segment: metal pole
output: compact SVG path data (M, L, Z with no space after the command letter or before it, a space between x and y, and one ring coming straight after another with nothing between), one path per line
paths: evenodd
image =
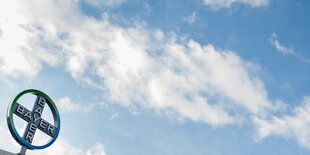
M25 155L27 148L24 146L23 145L20 151L21 152L17 154L19 155Z

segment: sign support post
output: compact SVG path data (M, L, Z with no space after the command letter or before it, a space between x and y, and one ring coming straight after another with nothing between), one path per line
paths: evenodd
M19 154L20 155L25 155L27 148L24 146L23 145Z

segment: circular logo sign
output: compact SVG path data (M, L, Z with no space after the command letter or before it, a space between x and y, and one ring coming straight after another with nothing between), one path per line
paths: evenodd
M29 149L43 149L49 147L57 139L60 129L60 119L58 111L56 106L50 97L44 93L38 90L33 89L29 89L23 91L16 96L11 102L8 108L7 115L7 123L10 131L15 140L21 145ZM49 141L45 144L40 146L32 145L33 138L37 129L41 130L44 133L51 137ZM21 104L23 103L18 103L18 99L22 96L29 93L37 96L32 110L28 109ZM13 115L14 114L27 122L27 126L24 132L23 136L19 135L14 124ZM45 120L41 116L46 103L51 110L55 122L52 123Z

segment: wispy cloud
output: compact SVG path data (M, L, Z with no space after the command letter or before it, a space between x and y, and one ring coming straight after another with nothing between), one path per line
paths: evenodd
M24 19L22 20L2 21L8 28L3 30L4 42L0 43L9 52L3 52L0 63L3 66L0 71L9 77L25 75L36 76L45 61L51 66L60 65L78 81L88 83L90 87L94 87L108 94L104 100L116 103L129 108L133 107L150 108L170 117L181 119L185 118L206 123L215 126L240 122L240 113L245 116L249 113L256 115L264 113L269 110L274 109L272 102L268 99L268 94L259 75L258 65L245 61L234 52L217 50L212 44L202 45L193 40L181 41L180 37L173 33L165 33L160 30L149 29L143 24L138 24L134 27L126 28L109 23L107 13L103 14L103 18L99 20L85 16L78 9L76 2L69 0L62 4L57 1L41 1L32 3L39 3L40 8L32 8L29 2L21 3L16 3L12 0L1 5L11 10L0 9L2 17L0 19ZM81 105L73 104L69 98L64 98L60 101L62 111L69 112L81 109ZM28 58L37 50L41 51L40 56ZM19 37L18 45L10 36ZM12 57L10 51L14 54L14 60L19 57L20 61L11 61ZM44 10L52 10L44 12L45 16L37 16ZM14 74L16 70L20 71L19 75ZM9 4L17 8L4 6ZM238 112L238 116L233 115Z
M81 110L82 109L84 109L81 106L81 105L73 103L72 102L70 98L69 97L65 97L60 99L59 100L57 103L58 107L60 111L60 112L64 113L68 113Z
M281 45L277 39L277 35L276 33L272 33L271 37L268 40L270 43L272 45L281 53L285 55L293 55L300 59L301 60L307 63L310 63L310 59L307 58L298 53L291 47L289 48L282 45Z
M87 3L93 6L98 7L105 6L112 7L116 7L127 1L128 0L85 0Z
M294 108L291 115L286 115L282 117L278 117L274 116L270 119L257 118L254 118L254 124L256 125L257 129L258 136L257 139L260 140L273 135L279 135L285 137L289 137L296 138L299 143L303 146L308 149L310 149L310 98L309 96L305 96L302 102L302 106Z
M281 45L280 44L278 40L276 39L277 37L278 36L274 33L272 33L271 37L268 39L270 43L274 46L275 46L276 49L283 54L295 54L295 52L293 48L288 48Z
M80 112L90 112L93 108L97 106L102 105L102 103L90 103L86 105L84 105L77 103L73 103L71 99L70 98L66 96L67 97L64 97L58 100L57 103L59 110L61 113L65 113Z
M59 137L55 142L55 143L46 149L33 151L29 150L27 152L32 154L35 155L43 155L41 154L50 155L86 155L106 155L105 148L104 144L98 143L97 143L86 150L84 150L78 147L76 147L71 144L66 140L61 137ZM16 152L16 153L20 150L21 146L16 142L10 134L6 127L0 126L0 136L1 142L0 140L1 149L4 149L10 152ZM36 140L40 143L44 144L46 139L41 132L36 132L35 139Z
M187 23L191 24L195 23L197 17L196 16L196 12L193 12L192 14L184 18L183 18Z
M113 120L119 116L119 114L117 112L113 114L110 118L110 120Z
M241 3L239 4L244 4L248 5L252 7L259 7L268 6L269 4L269 0L203 0L204 4L210 6L215 9L224 8L228 8L232 6L234 4Z
M151 10L151 6L147 3L145 3L144 6L145 10L145 14L148 15L150 14L152 9Z

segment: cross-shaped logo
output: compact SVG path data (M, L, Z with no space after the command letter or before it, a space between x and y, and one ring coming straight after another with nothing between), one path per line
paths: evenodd
M19 144L23 146L21 154L25 154L26 149L43 149L51 145L57 138L59 133L60 127L60 120L58 111L56 106L49 96L42 92L38 90L32 89L28 89L18 94L11 102L8 108L7 117L8 126L11 133L14 138ZM29 110L16 101L23 95L29 93L33 94L37 96L32 111ZM51 138L47 144L40 146L31 145L37 128L46 134L51 137ZM13 113L27 122L27 126L22 138L17 132L15 127L13 117ZM43 110L46 104L48 105L52 112L54 120L53 124L50 123L42 118L41 118Z

